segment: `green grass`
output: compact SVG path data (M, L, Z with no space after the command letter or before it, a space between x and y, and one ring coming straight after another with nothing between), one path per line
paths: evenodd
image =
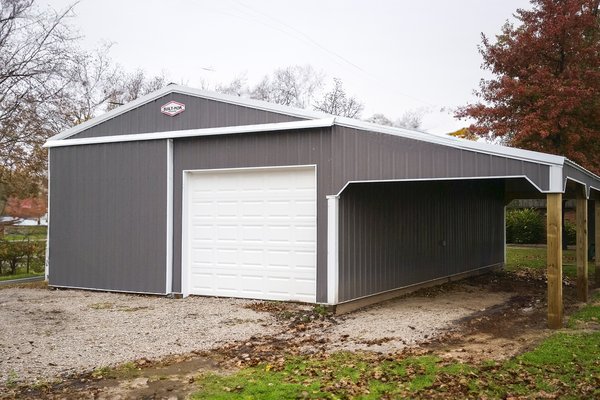
M22 235L23 234L11 234L3 236L3 239L9 241L25 241L28 239L33 241L34 240L46 240L47 236L44 234Z
M600 290L591 296L590 303L591 303L580 309L570 316L568 322L567 326L570 328L574 328L578 327L582 323L590 322L594 322L600 325Z
M0 276L0 281L4 281L9 280L18 279L31 277L42 276L44 275L44 272L37 273L33 272L34 273L20 273L13 275Z
M433 354L418 357L384 356L371 353L340 352L327 357L289 357L282 366L261 365L242 369L232 375L224 376L212 373L198 376L199 390L192 395L192 399L249 399L344 398L377 399L382 398L456 398L473 397L504 398L514 396L543 397L545 393L557 394L562 398L598 398L600 394L600 332L586 332L570 330L555 333L533 350L505 362L462 363L445 361ZM583 315L600 317L600 307L591 305L581 310Z
M500 362L491 360L479 363L464 363L457 361L445 361L433 354L414 357L368 353L341 352L328 356L289 357L280 365L261 364L257 366L244 368L230 375L204 374L197 378L198 391L192 394L192 399L274 399L319 398L337 399L354 398L364 399L399 398L502 398L523 396L529 398L540 398L551 394L563 398L600 398L600 331L591 330L579 322L600 321L600 292L595 292L590 303L570 316L568 325L571 329L562 330L553 334L534 349L509 360ZM542 273L545 269L545 248L508 247L508 271L530 269ZM566 274L575 277L574 251L569 250L565 252Z
M529 247L507 246L507 256L506 271L513 272L526 269L536 272L544 273L546 269L546 247ZM563 274L570 278L576 278L577 274L575 262L576 262L575 250L563 250ZM588 263L589 275L593 274L595 269L593 261Z

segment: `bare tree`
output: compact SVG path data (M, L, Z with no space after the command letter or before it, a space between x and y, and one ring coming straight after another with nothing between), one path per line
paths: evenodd
M318 103L314 105L314 109L320 111L334 115L342 116L352 118L359 118L364 107L363 104L354 97L348 97L343 87L342 81L338 78L334 78L334 85L331 91L326 93Z
M276 69L271 76L267 75L251 90L250 95L253 98L283 105L304 108L308 107L314 99L315 94L323 85L323 75L313 69L310 65L300 66L296 65L283 68Z
M216 86L215 91L225 94L241 97L243 96L247 96L249 91L247 85L247 78L244 74L234 78L232 81L227 84L220 84Z
M381 125L397 127L409 129L419 129L422 124L423 112L420 108L416 110L411 110L407 111L399 118L393 121L382 113L378 113L374 114L369 118L365 121Z
M420 110L408 110L399 118L394 122L394 126L399 127L410 129L418 129L422 126L423 112Z
M140 97L162 88L166 85L167 79L165 74L148 77L142 69L139 69L129 74L119 74L120 76L118 80L115 84L114 90L109 90L112 94L107 100L106 109L110 110L134 100Z
M369 118L365 121L372 123L388 126L394 126L394 122L383 114L381 113L375 113Z
M49 9L41 11L36 7L33 0L0 0L0 214L6 197L14 191L30 188L30 184L42 179L45 162L41 146L45 139L53 133L43 117L49 113L49 103L62 91L66 77L65 72L71 68L73 61L72 43L75 37L65 21L71 12L72 6L60 12ZM26 184L23 178L27 176L34 176Z

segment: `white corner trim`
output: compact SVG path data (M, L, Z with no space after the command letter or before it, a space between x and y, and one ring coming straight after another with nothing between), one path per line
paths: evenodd
M327 197L328 210L327 217L327 304L334 305L338 303L339 299L339 196L335 195L331 195Z
M167 161L166 170L167 175L166 180L166 199L167 197L166 206L167 207L166 214L166 294L172 293L173 251L173 142L170 138L167 142Z
M51 184L50 173L51 170L50 165L50 150L48 151L47 180L48 184L47 199L47 233L45 253L45 269L44 273L46 282L48 281L50 272L49 258L50 236L50 193L51 187L50 189Z
M49 140L43 146L47 148L107 143L152 140L182 138L191 137L221 135L258 132L266 132L291 130L330 127L335 123L335 117L322 119L262 124L223 127L187 130L121 135L94 137L90 138Z
M549 192L554 193L564 192L563 181L563 166L550 166L549 173Z

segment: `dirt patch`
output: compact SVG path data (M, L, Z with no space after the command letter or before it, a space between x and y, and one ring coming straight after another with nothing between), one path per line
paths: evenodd
M531 349L555 331L547 328L547 285L544 275L532 271L525 271L518 274L500 272L474 279L472 283L493 293L507 291L513 294L507 301L471 315L457 322L459 328L439 336L429 344L429 348L444 357L474 362L484 360L504 360ZM566 278L563 284L563 295L565 314L570 314L578 305L574 282Z
M42 399L88 399L92 397L100 399L183 399L197 389L195 383L197 375L211 371L217 371L222 374L227 372L214 356L209 358L192 353L184 356L175 356L169 357L159 362L143 359L111 369L107 368L69 378L59 383L51 383L19 386L11 388L3 394L0 398Z

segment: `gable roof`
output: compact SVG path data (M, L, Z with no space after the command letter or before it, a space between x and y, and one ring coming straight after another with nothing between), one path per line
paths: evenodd
M178 85L172 84L160 89L67 130L48 139L44 147L55 147L81 144L102 143L137 140L147 140L182 137L212 135L232 133L236 130L240 133L261 131L261 125L162 132L152 132L130 135L108 136L84 139L68 139L79 133L171 93L178 93L231 104L312 120L321 120L318 122L302 124L302 121L295 123L285 123L263 124L262 129L271 131L320 127L337 125L372 132L387 134L422 141L488 154L537 162L549 165L563 165L565 158L558 156L503 146L476 142L450 136L435 135L421 131L380 125L345 117L334 116L324 113L291 107L247 98L200 90Z

